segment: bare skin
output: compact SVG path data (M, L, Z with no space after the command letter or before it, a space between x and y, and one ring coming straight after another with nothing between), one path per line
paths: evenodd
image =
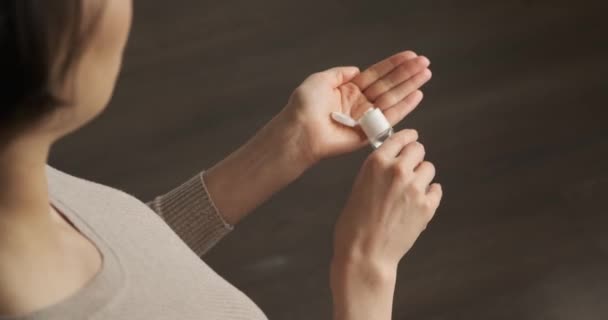
M111 97L121 63L131 24L132 2L125 0L105 0L104 14L86 50L69 76L78 86L57 86L73 105L60 109L16 137L0 150L0 285L0 315L23 315L57 303L81 289L99 272L102 262L98 249L76 230L49 203L45 168L50 150L57 140L83 126L103 111ZM381 108L392 123L397 124L423 100L420 87L431 78L428 59L407 51L393 56L361 72L355 67L339 67L312 75L295 90L285 108L248 142L208 171L206 179L210 192L225 219L235 225L255 208L318 162L330 157L359 149L367 144L361 133L332 122L329 117L330 111L340 111L356 118L372 105ZM396 264L413 243L421 231L424 219L430 219L436 205L421 206L418 201L422 194L408 191L413 182L421 189L432 180L429 164L422 165L418 150L407 143L415 140L411 133L401 133L376 152L364 166L353 192L353 196L343 211L341 221L356 221L348 224L339 221L335 244L337 254L332 263L332 282L336 319L353 320L356 305L367 305L375 312L367 318L388 319L386 309L392 302ZM398 219L399 213L422 219L406 221L397 232L409 233L406 242L367 222L375 214ZM393 249L384 251L361 246L367 242L354 235L367 235L369 241L388 241ZM395 163L406 163L410 166L401 180L393 177ZM357 293L363 288L378 290L381 301ZM427 188L426 198L440 198L436 186ZM359 281L370 274L382 275L370 283ZM386 192L390 181L402 181L390 192ZM84 17L90 16L89 8L85 5ZM413 197L399 197L401 190ZM376 163L383 157L382 165Z
M418 134L413 130L403 130L390 138L377 150L368 157L356 180L351 196L336 226L334 246L334 255L331 271L331 284L335 305L334 314L336 320L375 319L391 319L393 293L396 280L398 264L412 246L434 215L442 199L442 187L438 184L432 184L435 174L435 168L430 162L424 161L425 152L423 145L417 142Z

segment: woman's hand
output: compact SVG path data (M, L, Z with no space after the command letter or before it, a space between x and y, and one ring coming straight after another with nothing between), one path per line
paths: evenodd
M425 150L422 144L416 141L418 136L416 130L403 130L394 135L368 157L357 178L350 197L336 227L335 245L337 259L347 258L366 259L389 267L396 267L399 261L412 246L433 216L441 200L442 192L440 185L431 183L435 176L435 169L432 163L424 161Z
M298 127L302 129L300 145L305 147L307 153L306 158L314 162L329 157L353 151L367 144L365 135L359 129L355 130L333 122L329 114L334 111L343 113L357 119L368 109L374 106L382 109L393 126L400 121L419 104L423 96L419 88L430 80L429 60L410 51L406 51L395 55L374 65L361 73L356 67L340 67L311 75L294 91L284 112L291 115L287 119L296 119Z
M432 218L442 198L442 190L439 184L431 184L435 174L435 167L429 162L424 161L425 152L423 146L416 141L418 137L415 130L404 130L395 134L368 157L356 180L349 200L336 225L331 277L332 290L336 304L337 319L389 319L392 306L392 297L398 263L409 250Z

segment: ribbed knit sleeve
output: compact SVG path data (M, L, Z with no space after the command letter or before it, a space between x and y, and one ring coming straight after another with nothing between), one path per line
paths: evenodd
M204 173L200 173L178 187L163 195L157 197L148 204L177 234L190 248L200 256L204 254L218 242L223 237L234 228L222 218L219 211L213 202L204 181Z

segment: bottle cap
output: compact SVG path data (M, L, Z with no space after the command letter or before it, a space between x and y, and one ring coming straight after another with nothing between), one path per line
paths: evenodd
M337 122L343 125L350 127L356 127L358 124L358 122L350 117L351 116L338 112L332 112L331 115L332 119Z
M382 133L390 129L391 129L391 125L384 115L380 109L376 108L372 108L365 112L363 116L358 121L362 129L369 139L372 140Z

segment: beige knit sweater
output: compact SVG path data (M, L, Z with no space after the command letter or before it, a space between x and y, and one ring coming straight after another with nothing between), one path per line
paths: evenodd
M87 286L65 301L24 317L0 317L1 320L65 320L69 319L86 320L92 319L133 320L223 320L236 319L258 320L267 319L257 306L241 292L213 271L200 257L232 229L220 216L205 188L202 174L197 175L182 185L146 204L127 194L111 188L71 176L49 167L47 171L52 204L81 232L97 246L103 257L102 269Z

